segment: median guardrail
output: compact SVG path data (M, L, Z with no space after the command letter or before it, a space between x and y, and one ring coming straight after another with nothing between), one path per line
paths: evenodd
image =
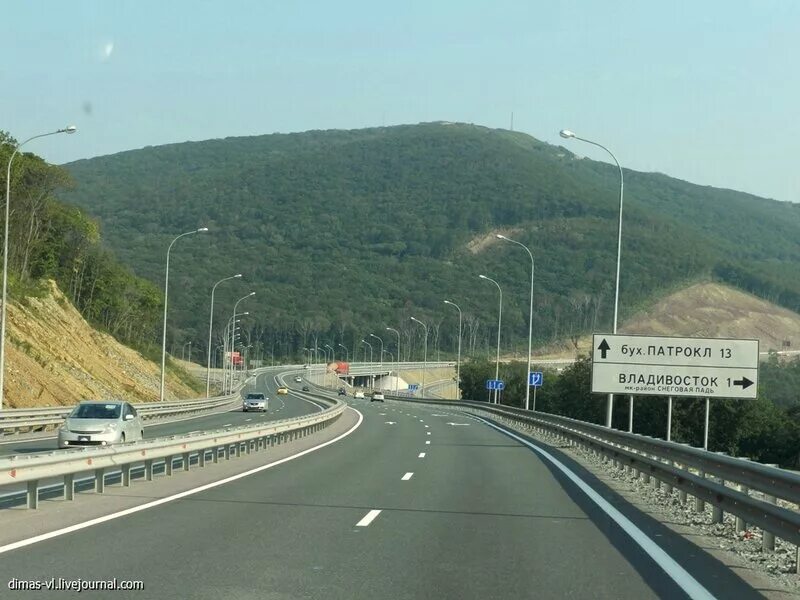
M0 440L5 438L9 439L18 434L25 434L46 432L60 426L69 413L73 410L75 406L60 406L23 409L6 409L0 412ZM171 416L188 415L200 412L206 412L232 404L238 401L240 392L249 380L249 378L236 387L232 393L208 398L158 402L135 403L133 405L144 420L162 419ZM253 372L254 376L270 370L266 367Z
M580 446L586 450L597 454L617 468L627 468L654 486L665 485L668 492L678 489L684 503L690 494L695 498L697 511L703 510L705 501L714 506L713 521L722 522L724 511L737 517L737 531L743 531L749 523L764 530L764 550L774 550L774 535L800 546L800 513L788 507L778 505L779 500L800 506L800 474L776 467L660 439L616 430L562 416L473 401L414 399L389 395L389 399L458 408L476 416L494 418L505 424L554 437L561 443Z
M75 476L84 473L93 473L95 493L103 493L107 471L114 468L120 470L122 486L131 485L131 469L140 466L144 471L144 480L149 481L154 478L154 463L163 460L165 476L173 475L175 461L179 461L183 471L189 471L193 457L200 468L206 467L209 457L213 463L261 450L309 435L327 427L338 419L347 405L337 400L320 396L315 399L324 401L328 407L317 413L283 420L190 434L178 435L106 447L87 447L73 450L12 456L0 459L0 488L16 485L26 484L27 508L36 509L39 503L39 493L42 482L60 478L63 480L63 496L65 500L73 500L75 496Z

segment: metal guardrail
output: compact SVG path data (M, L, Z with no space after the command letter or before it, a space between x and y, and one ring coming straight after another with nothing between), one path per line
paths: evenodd
M23 409L6 409L0 412L0 438L10 438L17 434L42 432L60 426L75 406L60 406ZM248 382L249 378L235 388L234 392L230 394L208 398L159 402L134 403L133 405L144 420L148 420L176 415L189 414L211 410L228 405L238 400L240 391ZM263 368L252 372L255 376L270 369Z
M147 420L182 414L190 414L197 412L205 411L231 404L239 398L238 391L233 394L206 399L194 400L188 400L167 405L163 404L159 405L134 405L143 419ZM0 437L10 437L15 434L40 432L60 426L68 415L74 408L74 405L47 416L38 416L16 415L0 419Z
M557 436L564 443L578 445L611 461L616 468L628 468L655 485L665 484L670 493L674 487L680 491L683 502L689 493L697 499L699 510L705 501L715 507L714 522L722 522L723 511L737 516L737 529L742 530L750 523L765 531L764 544L766 550L774 550L774 535L800 546L800 513L777 504L778 499L800 505L800 474L745 459L707 451L682 444L616 430L556 415L488 404L484 402L406 398L397 396L387 396L392 399L459 408L478 416L491 416L526 429ZM759 492L763 499L750 494L754 491Z
M149 481L154 477L154 461L164 460L164 472L167 477L173 474L175 460L179 459L184 471L189 471L192 458L196 456L198 467L205 467L210 454L211 462L218 463L221 456L226 460L283 443L309 435L328 426L341 416L347 404L317 395L315 399L324 401L331 406L318 413L283 420L192 434L177 435L108 447L87 447L73 450L12 456L0 459L0 489L4 486L26 484L27 507L34 509L38 507L40 486L43 481L62 478L64 500L73 500L75 496L75 475L90 472L94 474L94 490L103 494L107 469L120 469L122 486L131 484L131 469L142 465L144 469L144 480Z

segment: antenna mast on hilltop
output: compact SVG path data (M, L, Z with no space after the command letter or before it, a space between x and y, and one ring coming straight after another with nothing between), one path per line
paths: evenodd
M514 131L514 114L512 110L511 114L510 127L510 131Z

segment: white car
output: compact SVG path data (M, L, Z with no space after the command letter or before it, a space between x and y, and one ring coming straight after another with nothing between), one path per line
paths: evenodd
M296 376L294 380L296 383L300 383L302 382L302 378L300 376Z
M385 399L384 393L381 391L374 391L371 396L371 402L375 401L379 401L383 402Z
M78 404L66 419L64 423L58 431L58 448L65 448L77 446L103 446L134 441L143 439L143 424L134 407L129 402L115 401L85 401Z
M357 399L365 399L365 396L363 392L361 391L358 391L354 392L354 398Z

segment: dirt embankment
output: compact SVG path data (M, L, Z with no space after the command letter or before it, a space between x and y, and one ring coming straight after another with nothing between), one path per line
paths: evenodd
M619 333L664 336L759 339L761 352L800 350L800 315L750 294L722 284L708 282L695 284L665 297L648 308L633 315L619 329ZM575 357L576 351L569 342L564 342L542 349L539 358L554 358ZM578 342L577 353L586 354L590 352L592 336L583 336Z
M160 366L120 343L111 336L97 331L89 325L53 282L49 282L50 293L42 298L28 298L22 303L9 302L6 347L5 406L17 408L74 404L84 399L100 399L117 398L138 402L159 400ZM167 384L167 400L198 397L198 393L168 371Z

